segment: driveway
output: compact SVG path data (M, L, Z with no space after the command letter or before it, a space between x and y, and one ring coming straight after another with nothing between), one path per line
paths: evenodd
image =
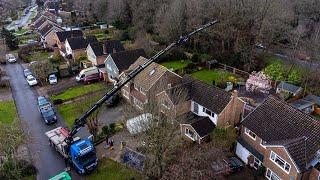
M6 65L6 72L10 79L13 97L15 101L19 117L22 123L22 126L26 136L27 140L28 147L32 157L33 162L36 167L38 171L37 179L47 179L52 176L62 171L66 168L63 158L55 151L48 146L48 140L44 133L56 127L61 126L65 126L60 117L57 124L49 126L45 124L38 111L37 106L37 97L38 95L35 89L29 87L23 75L23 69L20 64L16 63L17 64L10 64ZM83 179L80 177L76 174L72 173L74 179Z

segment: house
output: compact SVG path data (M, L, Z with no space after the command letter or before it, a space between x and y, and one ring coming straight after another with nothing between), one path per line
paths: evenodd
M65 31L59 26L57 26L50 23L48 23L48 24L40 29L39 28L39 32L41 40L41 41L44 45L44 47L51 47L55 45L56 44L55 41L54 36L56 32L58 32Z
M109 81L114 82L115 82L120 79L119 78L120 75L123 71L128 69L140 56L145 57L146 57L146 54L144 50L142 49L136 49L138 50L133 50L117 52L115 53L109 54L105 60L105 65Z
M104 66L105 64L106 57L110 54L118 52L124 51L124 47L122 45L120 41L117 41L114 40L110 41L100 42L90 43L88 46L86 50L88 59L93 65L98 66ZM137 59L139 56L135 58Z
M83 37L83 32L80 30L71 30L69 31L65 31L57 32L55 33L53 38L54 38L55 43L57 46L59 50L61 55L64 56L66 55L65 44L65 42L67 38L78 37Z
M313 166L314 166L320 161L320 121L318 121L312 117L282 101L273 96L269 96L266 100L245 118L241 123L241 134L239 139L237 140L236 151L237 156L243 161L256 169L263 165L266 169L265 177L268 179L289 179L295 180L302 179L308 175Z
M320 178L320 163L318 163L318 164L314 166L310 172L309 179L310 180L319 180Z
M315 114L320 115L320 97L318 96L313 95L309 95L303 98L303 99L310 102L314 103L314 112Z
M159 64L155 63L151 63L150 65L129 82L122 88L122 95L127 102L134 105L138 110L143 110L146 103L155 101L155 95L160 92L168 88L169 87L177 85L181 81L181 77ZM139 57L129 68L128 70L123 72L120 76L120 79L133 70L147 61L147 59L143 57Z
M54 14L50 12L46 11L45 11L42 13L37 15L34 19L35 19L31 25L32 28L36 30L38 29L48 20L54 23L57 23L57 16Z
M168 89L156 95L160 104L160 111L168 116L179 117L178 119L182 120L181 125L181 133L190 140L197 141L199 144L206 139L216 126L220 127L224 127L238 124L242 118L245 102L238 98L238 94L235 90L232 94L217 87L205 83L187 75L182 78L181 84L177 86Z
M82 54L86 54L86 49L89 43L98 42L98 41L95 36L88 36L85 38L82 36L78 36L80 37L75 37L67 38L65 42L66 54L66 56L68 56L74 59L75 58L79 55Z
M287 93L291 96L297 96L302 93L303 89L300 87L284 82L281 82L277 87L276 93L279 94L283 93Z

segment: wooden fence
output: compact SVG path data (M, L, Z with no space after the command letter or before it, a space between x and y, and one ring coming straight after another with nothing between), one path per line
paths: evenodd
M229 66L225 64L218 63L218 68L223 69L223 70L228 71L236 75L238 75L245 78L249 78L250 74L250 73L236 68Z

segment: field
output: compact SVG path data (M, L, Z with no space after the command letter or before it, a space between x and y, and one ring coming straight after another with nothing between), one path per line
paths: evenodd
M137 172L121 164L110 159L104 158L99 162L98 170L92 174L85 179L92 180L111 179L121 180L142 179L141 175Z
M4 102L0 102L0 122L6 123L10 123L14 121L15 118L16 120L17 116L18 118L15 105L13 101L8 101Z

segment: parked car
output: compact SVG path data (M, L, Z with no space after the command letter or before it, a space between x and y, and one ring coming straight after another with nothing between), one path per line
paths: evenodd
M26 79L29 85L30 86L34 86L38 84L38 83L36 79L33 75L29 75L29 77L28 75Z
M38 108L40 113L46 124L51 124L57 122L57 117L50 102L44 97L43 96L39 96L38 99Z
M118 95L113 95L113 96L109 98L106 102L107 107L112 107L116 106L119 102L120 100L120 96Z
M29 77L27 76L32 75L32 73L29 69L24 69L24 71L23 72L25 77Z
M55 74L51 74L48 79L49 79L49 84L54 85L52 84L57 84L58 80L57 82L57 78Z
M244 167L245 166L243 162L236 157L234 156L233 156L226 159L221 160L223 161L216 161L211 164L211 166L213 170L216 175L225 175L225 176L233 174L233 173L241 171Z
M263 45L264 44L258 43L256 44L256 48L260 49L264 49L263 50L267 48Z
M7 54L6 56L6 60L10 63L15 63L17 61L14 55L12 54Z

